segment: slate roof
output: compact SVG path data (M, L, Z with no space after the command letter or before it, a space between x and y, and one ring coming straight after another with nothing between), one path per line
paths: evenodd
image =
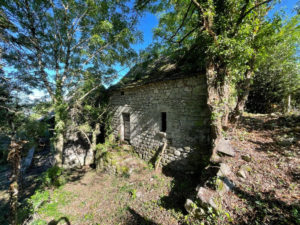
M198 71L194 67L194 66L189 63L176 62L176 60L165 57L166 58L161 58L149 61L135 65L118 83L110 88L111 90L132 88L140 86L151 83L169 80L173 80L196 75Z

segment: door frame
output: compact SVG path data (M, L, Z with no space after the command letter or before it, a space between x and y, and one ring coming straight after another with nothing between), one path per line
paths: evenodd
M124 112L123 114L122 112L122 140L124 141L128 141L130 143L131 132L130 121L130 113L128 113ZM129 135L126 139L125 136L125 119L123 118L127 117L128 119L128 123Z

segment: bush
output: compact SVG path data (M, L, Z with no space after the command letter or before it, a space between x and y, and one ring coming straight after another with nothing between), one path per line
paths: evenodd
M63 169L57 166L54 166L46 171L42 176L42 183L47 186L50 187L55 186L53 187L58 187L65 184L66 183L66 179L64 175L63 174Z

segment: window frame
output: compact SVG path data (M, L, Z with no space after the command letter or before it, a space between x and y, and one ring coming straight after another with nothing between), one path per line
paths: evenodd
M166 132L167 130L167 112L161 112L161 122L160 126L161 124L160 129L161 132Z

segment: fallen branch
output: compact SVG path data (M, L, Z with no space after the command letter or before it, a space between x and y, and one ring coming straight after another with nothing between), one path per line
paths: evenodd
M165 141L161 152L160 156L159 156L155 166L155 171L157 171L161 160L167 145L167 141Z

